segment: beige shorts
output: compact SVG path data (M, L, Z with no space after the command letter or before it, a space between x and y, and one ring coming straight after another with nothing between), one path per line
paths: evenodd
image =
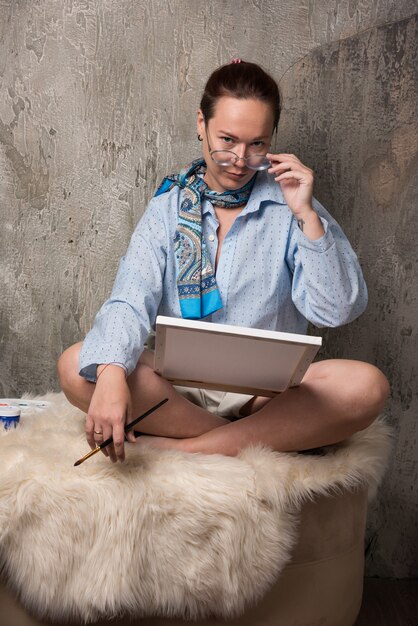
M240 410L254 395L243 394L213 390L180 386L175 386L175 389L184 397L188 400L210 412L222 417L241 417Z
M201 407L210 412L222 417L242 417L239 412L242 407L254 396L252 395L196 388L181 386L174 386L179 393L188 400L196 405ZM146 344L147 349L154 353L155 347L155 333L152 332L148 337Z

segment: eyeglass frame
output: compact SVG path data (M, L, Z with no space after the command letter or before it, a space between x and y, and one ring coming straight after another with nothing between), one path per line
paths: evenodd
M221 167L227 167L230 165L236 165L237 161L242 160L246 163L246 167L253 171L262 171L268 169L271 165L270 161L267 159L266 155L261 154L257 154L251 155L247 157L241 157L231 150L212 150L210 145L210 141L207 123L205 121L205 127L207 138L209 153L212 159L215 163ZM213 154L217 152L227 152L235 156L236 160L227 165L223 165L215 160ZM255 157L263 157L269 163L265 163L265 167L261 169L252 167L247 164L247 160Z

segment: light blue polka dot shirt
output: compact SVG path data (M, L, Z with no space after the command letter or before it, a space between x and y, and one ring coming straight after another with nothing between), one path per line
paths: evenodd
M257 176L248 204L236 218L223 243L215 277L223 304L223 308L207 317L205 321L271 330L305 334L309 321L318 327L335 327L352 321L363 312L367 304L367 290L358 260L341 228L320 203L313 198L313 207L321 218L326 233L319 240L311 241L303 234L285 201L279 185L268 172L259 172ZM111 295L98 312L92 328L85 338L80 355L80 375L95 382L97 364L116 362L124 366L129 374L134 369L158 314L175 317L181 317L176 281L174 245L179 205L183 193L176 185L172 190L152 199L136 228L125 256L121 259ZM218 242L217 235L218 222L212 204L205 199L202 206L202 226L207 247L214 267Z

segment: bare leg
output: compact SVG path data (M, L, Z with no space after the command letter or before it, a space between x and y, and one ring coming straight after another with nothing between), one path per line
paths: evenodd
M329 360L313 364L309 369L301 385L297 388L290 389L272 399L256 398L249 405L250 415L236 422L231 423L196 437L178 441L167 439L147 438L142 442L160 447L180 449L192 452L217 453L228 455L235 455L246 446L259 443L264 444L278 451L293 451L309 449L338 442L367 427L382 410L389 392L389 385L383 374L373 366L362 362L343 360Z
M227 424L228 420L213 414L187 400L178 393L170 383L156 374L152 369L153 359L152 353L146 350L141 357L137 367L127 380L131 392L132 404L132 415L136 417L164 398L169 397L169 401L153 414L143 420L138 427L142 432L176 438L195 437L212 429ZM61 386L66 396L71 403L87 413L95 388L95 384L88 382L78 374L79 353L81 346L80 342L66 350L60 358L58 364L58 370Z

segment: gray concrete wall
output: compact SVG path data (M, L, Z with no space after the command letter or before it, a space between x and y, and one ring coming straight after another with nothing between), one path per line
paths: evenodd
M0 397L58 389L54 363L63 349L85 335L99 306L109 293L119 257L127 246L131 232L160 178L199 154L194 118L203 84L213 68L237 55L261 63L281 82L286 105L277 140L279 150L296 152L316 173L316 196L332 211L347 232L359 254L370 288L370 306L360 320L345 328L326 332L324 356L341 356L364 359L379 365L392 381L392 397L386 411L397 432L390 470L370 516L368 574L405 577L417 575L418 501L416 448L417 380L417 222L416 203L417 126L413 114L417 97L415 1L365 0L242 1L162 0L0 0Z

